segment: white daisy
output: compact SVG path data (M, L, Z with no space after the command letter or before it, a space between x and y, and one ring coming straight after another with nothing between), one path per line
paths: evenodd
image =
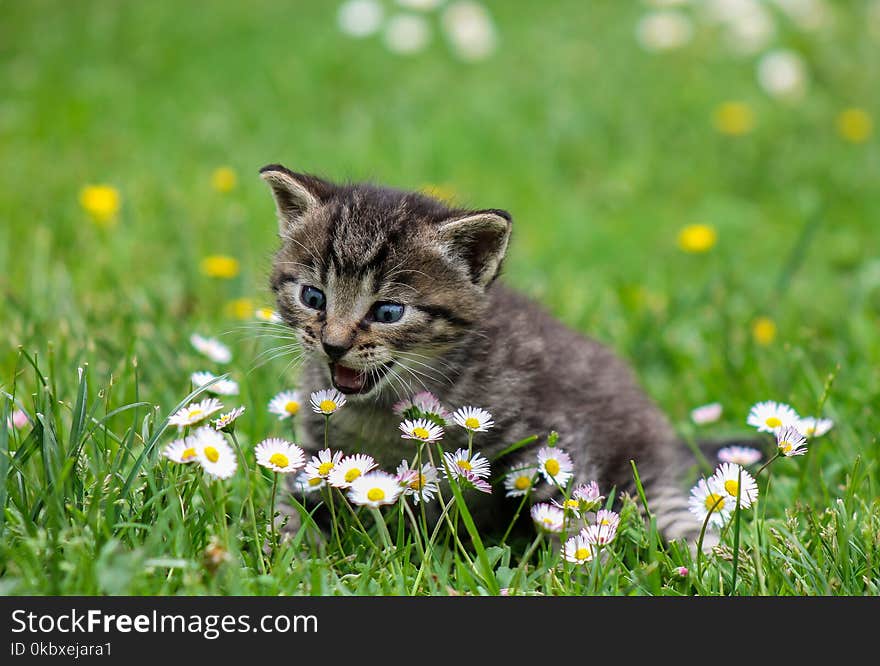
M271 308L267 307L262 307L255 310L254 316L257 320L272 323L281 323L282 320L278 313Z
M670 51L684 46L691 41L693 34L693 26L689 17L681 12L664 10L648 12L639 20L636 29L636 37L641 46L646 50L656 52Z
M484 479L488 477L490 473L490 462L478 452L474 452L472 456L468 455L467 449L462 448L455 451L455 453L445 452L443 456L445 462L444 471L444 476L456 478L466 475L466 473L472 473L476 478Z
M334 388L330 388L311 393L310 400L313 411L318 414L329 415L334 413L347 403L344 395Z
M580 533L588 542L597 546L603 546L609 544L615 540L617 527L618 526L609 524L591 524L582 529Z
M305 469L305 473L309 479L319 478L326 480L330 474L343 457L343 453L339 451L334 453L329 449L323 449L311 458Z
M717 485L713 480L700 479L696 485L691 489L689 500L689 509L702 523L710 515L708 524L721 527L729 516L734 503L730 501L725 490Z
M759 432L773 432L782 427L791 426L796 424L799 418L795 410L787 404L770 401L764 401L756 404L752 407L747 418L747 424L756 427Z
M798 420L796 424L798 431L806 437L816 437L824 435L835 425L831 419L824 419L813 417L806 417Z
M342 458L330 473L327 480L330 485L339 488L349 488L355 479L365 475L378 466L371 456L363 454L355 454Z
M537 454L538 467L547 482L564 487L568 481L572 478L573 465L570 456L563 450L557 447L543 447Z
M214 338L207 338L195 333L190 336L190 341L192 345L197 351L216 363L225 364L231 361L232 355L229 348Z
M303 495L311 493L318 490L326 485L325 480L319 476L311 477L304 471L296 475L292 482L293 489Z
M759 84L769 95L778 98L795 101L803 97L808 87L808 77L807 68L803 59L795 52L782 49L778 49L762 55L757 66L757 76Z
M275 472L287 474L296 472L303 468L305 461L304 451L298 446L281 438L268 438L259 443L254 450L257 463Z
M224 414L222 414L216 419L212 421L213 427L219 431L231 432L234 427L234 423L245 411L246 407L240 406Z
M700 425L710 424L719 420L724 409L720 403L715 402L698 407L692 410L690 414L692 420L695 424Z
M491 485L484 479L477 475L472 471L464 471L459 475L457 477L457 482L465 489L469 488L488 494L492 493Z
M750 447L730 446L719 450L717 454L719 461L724 462L738 464L744 466L755 464L762 459L762 453L758 450Z
M210 398L197 403L193 403L179 410L169 418L169 424L176 425L180 428L187 426L193 425L202 421L224 407L218 399Z
M406 420L399 424L399 428L403 433L401 437L405 439L410 439L425 442L433 442L442 439L444 432L443 428L427 419L418 419L414 420Z
M738 464L722 463L717 469L712 478L716 485L723 488L732 501L732 508L736 507L737 490L740 494L739 503L740 508L749 508L758 498L758 487L754 478Z
M402 460L396 471L398 483L402 486L404 494L412 497L416 503L421 501L430 502L439 489L438 484L438 471L432 464L426 463L422 465L421 472L416 468L410 468L408 461Z
M393 405L393 412L399 416L406 416L414 418L429 418L434 421L447 422L451 417L451 413L445 408L437 397L432 393L427 391L423 391L416 394L410 398L399 401Z
M208 427L201 427L192 434L186 441L192 440L196 449L199 461L204 471L211 476L220 479L226 479L232 476L237 468L237 462L235 454L232 448L221 434L212 428Z
M596 551L595 545L589 541L583 533L570 537L566 542L562 550L563 559L569 562L577 564L583 564L590 561L594 558Z
M482 60L491 55L495 49L498 41L495 27L488 11L482 4L466 0L460 0L451 4L444 12L442 18L442 25L446 36L456 55L462 60L472 62ZM423 3L427 0L419 0Z
M194 372L191 376L191 380L192 384L195 388L199 388L213 381L214 383L207 388L207 392L219 395L230 396L239 394L239 387L238 383L230 379L218 379L218 376L206 371Z
M620 518L619 514L613 511L603 509L597 512L595 521L595 525L610 533L610 539L613 540L619 526ZM596 543L602 543L597 541Z
M578 486L572 490L571 497L579 501L581 511L592 511L598 508L604 498L600 493L598 485L596 481L592 481Z
M393 504L403 492L395 477L382 471L374 471L364 476L358 477L353 481L349 490L348 496L352 503L361 506L377 507L382 505Z
M297 415L301 407L302 399L299 392L292 390L287 390L279 393L270 400L268 407L269 412L278 415L279 420L283 420Z
M413 14L398 14L390 17L386 23L383 36L386 47L395 54L404 55L412 55L424 49L431 40L431 30L430 25L423 17Z
M561 532L564 526L564 514L563 510L548 503L538 503L533 506L530 512L533 521L542 530L553 533L557 533Z
M533 486L538 471L536 467L521 467L512 469L505 475L504 482L507 497L516 497L525 495Z
M579 515L581 512L581 505L580 501L574 498L568 498L561 501L554 500L556 499L551 500L552 504L570 515L572 514Z
M471 432L485 432L494 425L491 414L487 411L478 407L466 406L455 411L452 415L454 422L463 428Z
M806 454L807 449L807 440L795 426L787 426L776 431L777 445L779 452L788 457Z
M198 458L197 452L193 442L188 442L189 438L184 439L179 439L175 440L166 446L162 452L162 455L177 463L187 463L196 462Z
M348 0L339 7L337 18L337 24L342 32L354 38L362 38L371 35L379 29L383 21L384 13L382 5L376 0Z

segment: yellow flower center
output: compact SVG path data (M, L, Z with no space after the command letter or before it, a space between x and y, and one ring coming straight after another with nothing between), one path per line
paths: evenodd
M468 460L459 460L455 462L459 468L463 470L470 471L472 470L472 466Z
M191 447L184 450L181 455L181 459L184 461L194 458L197 454L195 448Z
M542 522L546 525L548 526L552 526L553 524L553 519L549 517L545 517Z
M268 321L272 319L274 315L274 310L268 307L259 308L256 313L257 317L263 320Z
M320 464L318 468L318 474L321 476L327 476L334 467L334 463L329 461Z
M240 320L250 319L252 317L254 310L254 304L252 299L248 298L238 298L240 299L235 299L225 304L224 311L227 315Z
M814 435L816 429L815 426L809 426L805 428L805 430L804 434L808 436L810 436Z
M857 108L849 108L840 113L837 119L837 129L841 137L850 142L855 143L863 143L871 136L873 128L873 122L871 117L865 110Z
M345 473L344 478L347 483L350 483L356 479L361 476L361 470L354 468L352 468Z
M289 465L289 460L287 456L280 452L276 452L269 458L269 462L278 467L285 468Z
M585 560L590 558L590 553L589 549L585 548L579 548L574 552L575 559L581 560Z
M465 426L470 429L476 429L480 427L480 422L477 418L473 417L468 417L465 421Z
M751 107L745 103L730 101L722 104L717 107L713 115L713 121L716 128L719 132L732 136L740 136L748 133L754 128L755 120Z
M784 452L782 453L788 453L792 450L793 446L790 442L786 441L783 441L779 442L778 447Z
M603 519L599 521L599 525L602 526L607 526L611 524L611 521L606 518L603 518Z
M220 455L218 450L214 447L210 446L206 446L204 450L204 455L210 462L215 463L219 460Z
M295 401L288 401L284 407L285 412L292 415L296 415L300 408L300 404Z
M685 227L680 231L677 239L679 248L685 252L692 253L703 253L708 251L717 243L717 233L714 227L704 224L693 224Z
M212 255L204 258L200 264L200 269L203 274L209 277L223 279L231 279L238 275L240 271L240 265L237 259L233 257L224 255Z
M555 459L550 459L544 462L544 466L547 473L554 477L560 472L560 463Z
M430 436L430 432L426 429L421 427L417 427L412 430L412 435L422 440L427 440Z
M213 189L221 193L227 193L234 189L237 183L237 177L235 171L229 167L219 167L212 174L211 180Z
M724 488L732 497L736 497L738 491L739 485L736 480L726 480L724 483Z
M782 426L782 421L778 418L774 416L766 418L765 423L769 428L776 428Z
M579 509L580 504L578 500L574 499L568 499L564 501L564 507L568 509L575 510Z
M84 187L80 194L80 204L92 217L95 222L102 226L107 227L111 226L120 208L120 198L119 191L108 185L96 185Z
M315 477L308 480L308 485L313 487L321 484L323 480L319 477Z
M367 493L367 499L373 502L384 500L386 496L384 491L380 488L371 488Z
M424 486L426 482L424 475L420 473L417 479L413 480L409 485L409 487L415 490L421 490Z
M525 490L529 488L531 484L531 479L527 476L521 476L516 479L514 483L514 487L518 490Z
M770 345L776 339L777 329L775 322L768 317L759 317L752 322L752 333L753 337L758 344L764 346Z
M189 418L191 419L195 419L201 417L204 412L202 409L191 409L189 412Z
M706 497L704 502L705 506L708 511L721 511L724 507L724 500L723 496L713 493L709 493Z
M319 406L320 410L326 414L332 413L337 409L337 405L334 401L329 399L324 399L326 400L322 400Z

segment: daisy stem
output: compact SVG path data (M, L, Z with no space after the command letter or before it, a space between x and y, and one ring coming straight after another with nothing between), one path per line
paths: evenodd
M472 430L468 430L468 458L470 459L472 455L473 449L473 443L474 433Z
M432 535L426 545L425 554L410 593L410 596L414 596L417 592L422 577L429 563L433 550L433 546L438 535L441 527L444 523L443 520L454 502L454 498L450 498L450 501L444 505L441 514L436 523ZM438 489L438 501L443 505L443 500Z
M511 594L514 592L521 576L523 574L529 560L542 541L544 536L543 532L539 531L537 536L523 555L515 573L510 582L509 590Z
M367 530L358 516L355 510L345 498L341 490L339 490L340 496L344 505L348 508L357 525L370 544L371 547L378 552L378 548L375 543L371 538ZM341 551L341 544L340 549Z
M740 520L741 508L740 504L742 472L741 466L738 473L736 500L736 514L734 518L734 534L733 553L732 570L730 595L733 596L735 594L738 570L739 552L740 528Z
M419 501L424 542L428 542L428 531L426 511L424 498L422 492L422 455L424 447L424 443L420 443L417 453L417 464L419 484Z
M278 472L273 473L273 483L271 493L269 518L270 528L270 545L273 556L277 546L277 540L275 522L275 505L278 481Z
M702 586L702 555L703 551L702 546L710 518L716 507L723 502L724 498L719 496L718 498L708 512L703 522L697 544L697 579Z
M266 572L256 519L255 509L253 502L253 488L250 471L242 449L233 430L230 435L242 466L245 471L247 495L247 506L253 534L254 544L261 574L265 574Z
M330 508L334 536L340 553L344 554L343 548L341 543L335 510L335 503L333 497L333 489L329 484L325 484L325 488L327 489L328 501Z
M755 473L755 477L759 476L764 469L766 468L778 458L782 455L781 451L777 451L777 453L769 460Z
M529 488L524 494L520 503L501 540L501 544L505 543L521 513L524 506L531 496L533 488L541 473L536 472L533 477Z

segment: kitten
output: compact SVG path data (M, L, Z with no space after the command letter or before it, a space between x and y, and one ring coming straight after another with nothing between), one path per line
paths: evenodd
M496 426L477 436L475 448L491 459L508 445L534 434L540 441L493 462L493 477L514 466L534 465L535 453L550 430L559 432L559 445L572 455L576 484L596 479L603 490L634 491L630 459L635 460L651 507L666 538L694 537L701 525L687 510L687 489L680 485L693 460L665 417L639 387L626 364L604 346L565 327L537 305L496 281L511 236L511 216L503 210L467 210L452 208L428 196L365 184L339 185L274 164L259 171L275 196L281 241L270 279L282 320L292 328L306 355L299 386L305 393L333 386L348 396L345 408L329 422L332 447L372 454L383 469L394 469L402 459L411 459L416 448L411 440L402 439L392 407L397 400L428 389L449 407L475 405L490 411ZM485 529L506 527L517 504L496 487L491 495L470 492L468 500L476 521ZM312 453L324 447L324 418L305 409L299 415L303 447ZM448 452L467 443L464 429L447 427L443 445ZM549 498L551 486L540 484L535 500Z

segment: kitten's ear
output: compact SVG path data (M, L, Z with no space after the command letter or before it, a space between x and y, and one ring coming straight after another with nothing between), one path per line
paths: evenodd
M279 224L279 234L284 237L302 218L308 211L318 206L331 195L334 185L314 176L296 173L279 164L271 164L260 169L260 177L268 183L272 190L276 205Z
M454 218L443 223L439 229L440 241L446 254L456 260L465 264L474 283L484 287L488 286L497 275L506 251L511 231L511 216L504 210L488 210L476 211L464 217Z

